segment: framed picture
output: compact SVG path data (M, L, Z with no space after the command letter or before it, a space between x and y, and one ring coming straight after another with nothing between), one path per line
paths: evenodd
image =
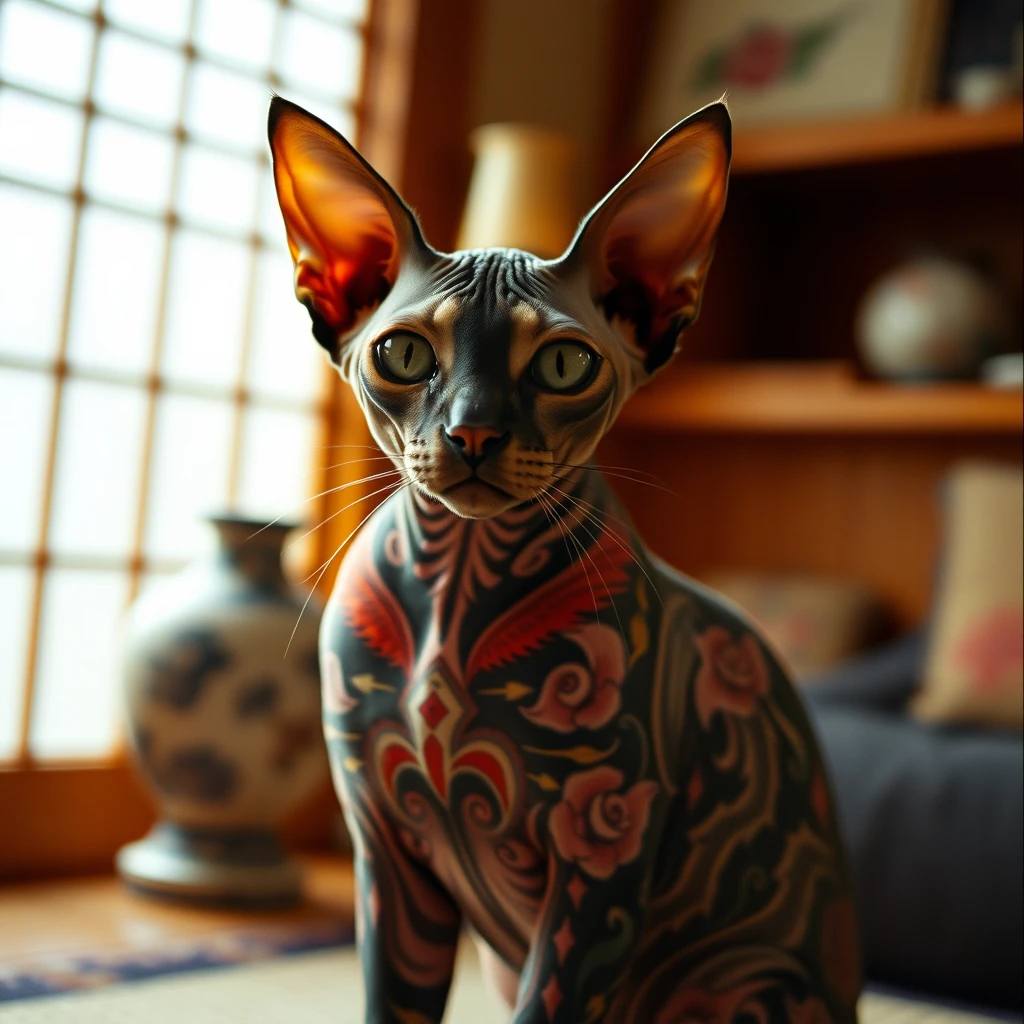
M946 0L665 0L639 127L645 137L655 137L690 112L726 94L735 121L741 125L833 117L909 109L927 103L934 95L946 17Z

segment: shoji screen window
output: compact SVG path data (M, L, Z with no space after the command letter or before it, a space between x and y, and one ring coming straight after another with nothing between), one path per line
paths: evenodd
M290 294L291 270L266 155L265 120L272 89L352 132L363 63L365 0L0 0L0 761L17 764L107 756L115 747L117 728L117 639L121 615L142 586L183 566L207 544L203 512L231 507L269 518L294 509L310 494L323 407L321 362L304 313Z

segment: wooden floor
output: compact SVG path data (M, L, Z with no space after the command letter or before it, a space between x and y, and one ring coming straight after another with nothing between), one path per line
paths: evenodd
M141 896L126 889L117 878L108 876L0 886L0 964L10 965L47 956L155 949L187 940L266 924L284 926L293 924L351 922L353 915L353 876L350 862L325 855L308 855L301 857L306 870L304 902L296 908L272 911L221 910L170 903Z
M0 887L0 971L43 958L125 951L159 950L186 941L261 926L351 922L353 913L353 877L350 863L334 856L306 856L305 901L295 909L266 912L216 910L156 901L127 891L116 878L107 876ZM352 947L321 951L223 970L207 970L0 1005L0 1024L182 1024L232 1024L243 1019L247 1024L359 1024L363 1015L362 983L356 950ZM507 1015L483 985L473 946L467 939L461 952L446 1024L477 1024L507 1020ZM987 1019L870 993L861 1002L861 1024L986 1024Z

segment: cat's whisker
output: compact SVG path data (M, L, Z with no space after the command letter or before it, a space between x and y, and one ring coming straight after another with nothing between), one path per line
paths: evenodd
M558 528L561 533L561 526L549 511L549 510L544 503L538 500L537 503L542 512L545 517L545 520L552 526ZM567 549L567 554L568 553L568 546Z
M591 511L588 512L586 508L580 509L596 527L612 539L631 559L645 576L660 604L665 607L659 591L647 570L631 548L622 542L620 538L598 518L597 512L602 511L598 507L577 496L568 493L560 488L552 487L552 489L563 495L569 500L583 506L587 506ZM625 527L629 525L617 517L608 516Z
M671 495L676 498L682 498L679 493L663 484L654 482L654 481L631 475L627 472L623 472L600 469L593 467L582 467L594 472L599 472L604 476L613 479L621 480L643 486L648 486Z
M538 479L538 483L542 484L544 488L549 487L552 481L557 481L565 484L570 487L574 485L573 477L572 473L566 474L562 474L555 472L546 478Z
M536 500L547 516L549 510L551 521L555 524L561 533L568 557L571 565L574 558L573 551L569 544L569 536L559 514L559 510L552 501L543 494L537 494ZM595 600L595 615L597 611Z
M604 585L603 577L581 543L573 534L571 529L564 529L565 524L563 522L563 535L572 541L578 552L583 556L587 557L598 573L599 578ZM590 581L590 575L584 565L584 573L591 595L596 620L600 623L600 615L594 589ZM561 518L558 514L557 509L552 509L558 521L561 522ZM605 588L611 602L611 596L605 583ZM573 557L570 552L570 563Z
M575 500L582 503L596 512L602 513L605 517L621 526L627 533L631 531L632 525L626 520L613 514L609 511L585 500L577 494L562 489L555 486L554 482L566 482L566 478L557 476L553 476L553 481L548 483L548 488L563 494L566 498Z
M354 449L370 450L394 457L402 457L399 455L393 455L378 445L344 444L332 445L317 446L317 450Z
M251 540L267 529L275 525L300 506L315 500L343 490L376 480L389 473L400 473L402 470L394 469L378 474L364 477L329 488L303 499L290 507L275 519L259 528L247 537L246 541Z
M547 509L544 504L539 501L537 503L542 512L545 517L546 522L550 525L555 525Z
M404 468L393 467L389 469L379 470L375 472L350 481L346 481L336 486L321 492L315 497L325 497L333 493L339 493L344 490L364 484L372 483L390 475L407 473Z
M605 590L609 603L615 616L625 645L625 635L622 629L622 625L610 591L600 569L582 541L574 533L570 528L569 535L580 552L587 560L593 568L602 586ZM576 509L570 506L577 527L581 528L593 541L594 537L583 524ZM590 584L590 575L584 567L588 583L590 587L595 608L595 616L599 624L601 620L593 588Z
M535 499L547 518L549 522L556 526L562 536L570 562L572 561L573 555L565 535L565 529L552 502L544 500L546 496L542 493L535 496Z
M290 541L283 547L287 548L298 543L348 509L359 503L385 491L390 487L394 486L401 481L393 481L367 494L362 495L347 503L328 516L301 536ZM358 482L367 483L393 475L400 475L401 471L396 469L374 475Z
M661 483L631 475L630 472L622 472L598 466L577 465L556 463L551 464L565 468L601 473L606 476L616 479L620 479L634 484L648 486L661 490L677 498L682 497L679 493Z
M573 551L570 547L570 538L574 541L578 552L579 546L563 522L558 508L552 500L543 494L537 494L537 501L545 515L558 529L562 536L570 564L574 561ZM596 618L600 623L600 616L595 596L588 575L587 580L591 593Z
M334 560L365 523L376 511L376 507L369 512L346 537L319 569L305 578L302 582L306 583L315 573L316 579L312 585L300 611L287 644L283 658L287 656L304 613L323 576ZM396 488L395 494L403 487L410 486L408 481L403 481L400 485L391 485Z
M359 463L364 463L384 461L395 461L389 456L384 455L375 457L363 457L349 460L317 468L306 475L306 480L318 474L341 468Z
M626 473L604 470L595 470L594 471L599 472L604 476L609 478L623 481L642 486L648 486L661 491L678 499L682 497L678 492L666 486L645 479L632 476Z
M657 474L631 466L624 466L608 465L597 463L591 463L592 467L599 471L628 472L640 478L646 478L658 484L665 485L663 478Z
M409 484L409 480L404 480L391 483L370 494L362 496L354 500L345 507L347 509L355 506L361 501L373 496L378 493L384 492L393 487L396 494L401 487ZM299 582L305 584L318 573L329 560L316 569ZM368 519L376 510L378 506L375 505L361 522L360 525Z
M646 477L660 484L664 484L663 479L656 474L631 466L622 466L602 464L593 462L581 464L558 463L553 462L550 464L559 466L594 471L625 471L633 474L639 477Z
M616 619L625 648L629 649L624 630L615 602L601 571L587 549L581 545L580 549L593 567L605 591ZM598 535L592 534L585 524L587 519L576 518L579 526L596 545L598 542ZM586 510L576 505L573 496L562 491L573 505L574 514L578 516L587 516Z

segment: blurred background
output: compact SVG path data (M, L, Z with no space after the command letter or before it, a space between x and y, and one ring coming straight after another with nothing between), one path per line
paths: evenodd
M653 475L667 491L616 481L649 546L677 566L724 589L757 618L811 694L848 659L908 636L917 646L883 697L909 722L991 731L1012 744L999 772L1019 765L1021 704L1020 496L1021 424L1021 9L1002 0L559 0L0 0L0 878L110 869L116 848L146 831L155 809L130 771L121 721L121 620L134 600L214 548L204 515L213 511L326 524L286 552L292 580L319 570L380 497L351 446L370 444L358 410L324 363L290 287L291 270L269 170L264 119L272 90L309 108L349 137L416 210L433 246L512 244L554 257L583 213L677 120L726 92L736 122L731 193L700 321L684 335L681 356L626 409L598 459ZM290 827L295 841L331 843L337 809L326 787ZM1020 999L1019 975L991 988L992 1001ZM967 613L949 603L966 589L979 594ZM328 593L335 564L308 581ZM938 679L945 699L921 696ZM1005 854L1020 868L1019 843Z

